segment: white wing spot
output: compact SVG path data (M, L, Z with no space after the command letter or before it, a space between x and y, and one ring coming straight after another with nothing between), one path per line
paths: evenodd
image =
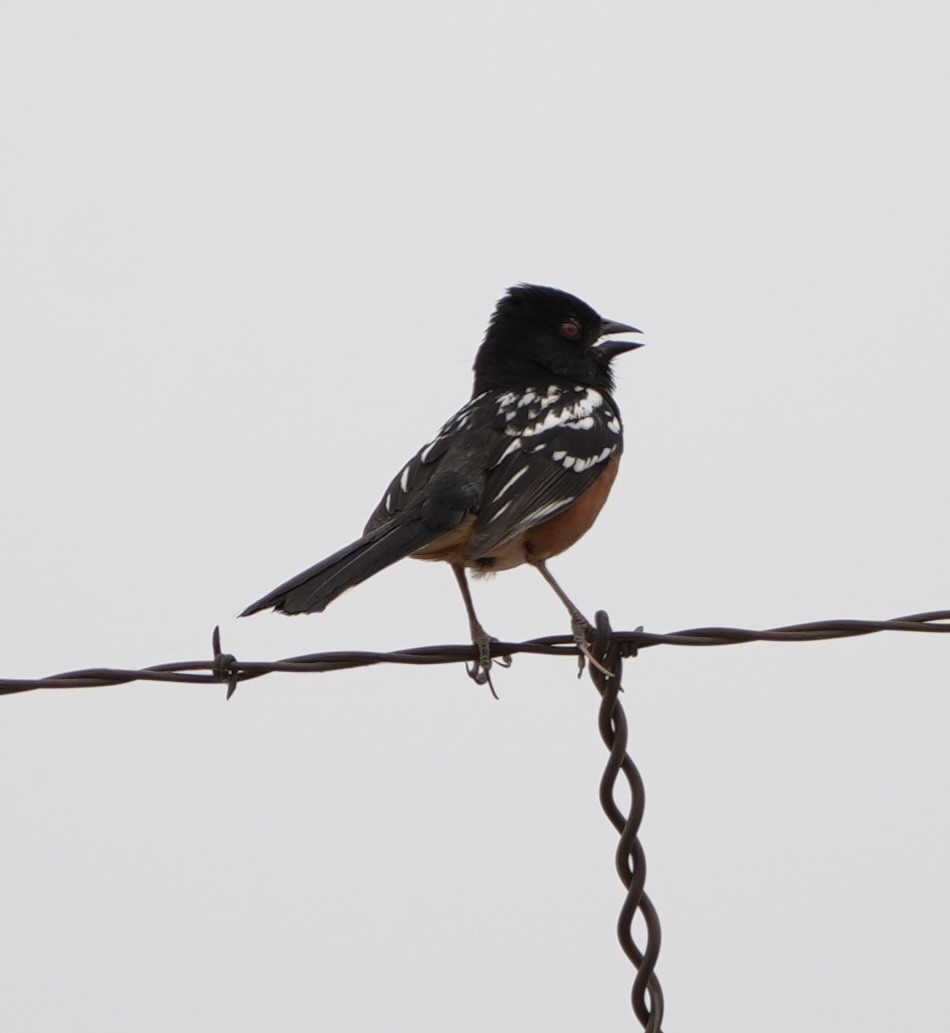
M392 498L391 493L387 493L385 500L385 508L388 514L392 514L393 510L392 505Z
M495 502L499 500L515 482L528 472L528 466L523 467L508 480L491 501Z
M546 504L525 517L520 526L530 526L547 516L552 514L574 501L574 497L568 497Z
M403 469L400 479L400 487L403 493L408 492L408 486L409 464Z
M571 425L572 421L582 421L603 405L603 398L597 391L587 388L583 395L573 403L562 408L551 406L544 417L537 422L525 428L523 432L524 436L532 436L540 433L552 427L565 424Z
M564 410L550 409L541 420L526 427L522 433L526 437L538 434L552 427L560 425L563 421L564 414Z
M614 414L606 424L608 430L617 435L620 431L620 421Z
M582 472L587 469L602 462L610 456L615 450L615 446L606 446L598 455L585 459L574 459L574 466L575 472Z
M489 524L493 522L499 518L509 507L511 504L510 500L499 508L495 514L489 519Z
M439 439L437 438L424 447L419 456L421 462L427 462L428 458Z
M499 457L495 465L496 466L511 454L520 449L521 445L520 438L516 437L510 443Z

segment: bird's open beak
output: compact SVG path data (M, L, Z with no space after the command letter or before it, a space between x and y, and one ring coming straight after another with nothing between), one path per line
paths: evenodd
M641 331L635 327L623 323L604 319L602 322L600 336L602 337L610 334L625 333L641 333Z
M599 352L607 354L612 359L619 355L643 346L643 342L635 342L608 340L600 343L596 346ZM633 326L610 320L603 320L601 327L601 336L620 333L640 333L643 332Z

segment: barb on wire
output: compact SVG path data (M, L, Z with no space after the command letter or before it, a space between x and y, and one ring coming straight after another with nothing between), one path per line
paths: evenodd
M883 621L855 620L819 621L759 631L738 628L704 627L663 634L645 632L642 627L627 632L613 632L606 614L599 611L590 674L601 697L598 725L610 756L599 786L601 806L621 837L616 854L616 870L627 892L618 920L617 933L622 948L637 970L631 993L632 1010L646 1033L660 1033L665 1001L655 971L660 945L660 926L656 911L644 890L646 872L644 851L637 837L645 808L643 780L627 751L628 725L620 702L622 658L636 655L639 650L659 645L712 646L754 642L800 642L852 637L887 631L950 633L950 609L916 614ZM309 654L277 661L244 661L222 651L219 627L212 634L212 659L160 664L137 670L98 668L73 671L37 679L0 679L0 695L47 689L85 688L145 681L191 684L226 683L229 700L240 683L275 672L318 673L388 663L410 665L465 663L477 659L474 645L427 646L391 652L335 651ZM580 654L573 636L550 636L521 643L492 642L491 653L497 657L509 657L517 653L576 657ZM629 812L624 816L613 795L622 774L630 792ZM642 951L634 941L632 925L638 912L646 925L646 941Z
M644 890L646 874L645 856L638 834L644 811L645 797L643 781L627 750L628 726L619 695L622 690L622 655L636 655L636 651L623 644L612 632L606 612L600 610L596 615L596 635L593 647L594 656L610 674L605 674L593 664L589 665L590 676L601 698L598 722L601 737L610 754L600 785L600 805L620 836L615 858L618 875L627 892L618 920L617 933L622 949L637 970L631 993L631 1002L636 1017L646 1033L660 1033L664 1008L663 994L655 972L660 946L660 924L656 910ZM614 789L622 773L626 781L631 797L626 817L615 802ZM632 926L638 910L646 924L646 947L642 952L634 941Z
M220 626L215 626L212 637L212 648L214 656L214 663L212 673L217 681L227 682L226 700L230 700L236 689L238 678L237 660L233 654L226 654L221 652Z
M61 673L37 679L0 678L0 696L41 689L67 689L118 685L138 681L196 684L228 683L228 699L238 684L272 673L318 673L391 663L405 665L428 665L473 662L477 653L472 645L442 645L418 647L391 652L335 651L309 654L276 661L244 661L221 651L219 629L212 643L213 659L160 664L136 670L96 668ZM761 641L778 642L801 642L853 637L886 631L950 634L950 610L940 610L885 620L836 620L812 622L759 631L739 628L705 627L661 634L640 630L611 632L623 649L640 650L660 645L715 646ZM578 657L578 650L572 635L546 636L520 643L492 642L491 653L496 657L518 654Z

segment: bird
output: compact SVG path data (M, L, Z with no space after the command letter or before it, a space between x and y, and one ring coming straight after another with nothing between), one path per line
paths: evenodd
M467 577L494 574L525 564L535 567L568 610L581 665L596 662L590 651L591 625L549 572L546 562L574 545L592 527L614 484L623 448L623 424L614 397L613 360L643 343L604 338L614 334L641 333L635 326L603 318L581 299L556 288L521 283L508 289L496 306L474 361L473 395L396 474L366 524L361 537L288 580L244 609L242 617L270 609L286 614L319 613L344 592L407 556L450 564L465 606L476 657L467 672L477 683L491 687L492 643L499 641L486 633L475 612ZM495 662L508 667L510 657L495 657Z

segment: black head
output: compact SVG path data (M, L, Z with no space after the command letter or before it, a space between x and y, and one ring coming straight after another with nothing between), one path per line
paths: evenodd
M475 380L474 394L497 389L505 390L559 383L596 387L608 391L614 387L610 364L617 355L642 346L638 343L614 341L598 342L609 333L640 332L634 327L604 319L583 301L565 292L552 288L523 284L510 288L497 305L474 363Z

